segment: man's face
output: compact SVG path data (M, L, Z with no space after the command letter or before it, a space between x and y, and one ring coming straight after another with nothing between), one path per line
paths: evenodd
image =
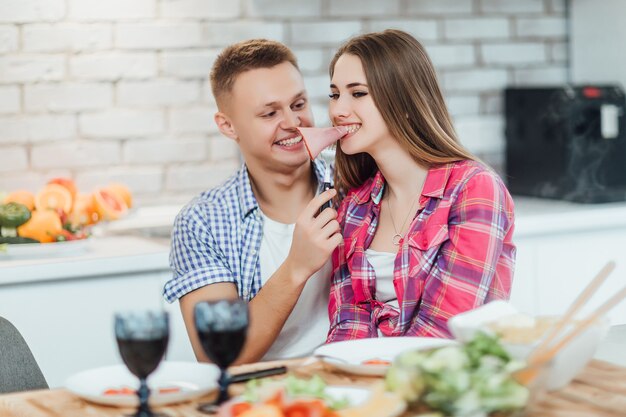
M246 71L236 78L232 91L225 99L223 112L230 120L233 132L230 137L237 141L248 166L259 166L271 171L279 171L292 170L303 165L309 160L303 141L296 128L313 126L313 119L301 74L291 63L285 62L270 68L263 68Z

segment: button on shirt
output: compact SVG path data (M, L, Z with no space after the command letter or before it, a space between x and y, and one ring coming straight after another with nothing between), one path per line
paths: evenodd
M421 193L419 209L399 247L394 263L394 286L398 297L399 311L376 299L376 273L365 254L376 232L385 181L380 171L360 187L349 192L337 212L344 239L333 255L333 273L329 306L330 329L328 342L360 338L377 337L379 331L385 336L417 336L450 337L446 322L450 317L495 299L507 299L510 294L514 266L515 250L512 240L514 225L514 208L512 198L499 177L485 166L475 161L461 161L432 167L429 171Z

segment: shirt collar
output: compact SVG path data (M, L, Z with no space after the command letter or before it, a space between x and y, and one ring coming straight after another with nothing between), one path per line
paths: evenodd
M442 199L453 165L454 164L450 163L431 167L428 171L426 179L421 194L424 196ZM371 200L374 204L379 204L384 192L385 180L380 170L374 177L364 183L356 193L353 200L357 204L365 204Z
M243 219L258 207L258 203L256 199L252 190L251 184L247 167L244 163L241 168L237 174L237 182L239 186L240 191L239 196L239 201L241 209L241 215L242 219Z
M237 174L237 181L240 190L239 197L239 201L241 209L241 214L243 220L247 215L258 208L258 203L252 189L247 167L244 163ZM327 164L320 158L314 160L312 164L318 184L318 191L323 186L324 174Z

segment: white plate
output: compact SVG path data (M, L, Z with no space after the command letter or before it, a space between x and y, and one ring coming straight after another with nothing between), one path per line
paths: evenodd
M82 239L73 241L50 243L8 244L4 246L5 250L0 252L0 259L31 259L62 256L76 256L82 254L88 250L89 246L88 239Z
M321 346L314 351L314 356L318 356L325 362L340 370L350 373L360 375L380 376L384 375L389 367L388 365L364 365L363 362L375 359L393 361L396 356L407 350L428 349L451 345L458 342L446 339L419 337L387 337L385 338L376 338L352 340L333 343Z
M148 385L152 391L149 400L150 405L156 406L180 402L203 396L216 388L219 371L215 365L190 362L170 362L166 361L161 363L159 367L148 379ZM98 404L130 407L139 405L137 395L103 395L107 389L119 389L125 387L138 388L139 384L138 379L128 371L124 365L115 365L80 372L68 378L65 385L68 390L85 399ZM158 394L158 388L179 387L181 391L165 394Z

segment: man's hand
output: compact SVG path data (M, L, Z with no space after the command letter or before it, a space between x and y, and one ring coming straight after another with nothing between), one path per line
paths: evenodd
M343 239L340 230L340 226L336 219L337 213L333 208L327 208L319 214L320 207L336 195L336 190L330 189L315 197L305 208L296 221L291 248L285 262L297 284L304 284L308 278L320 269Z

